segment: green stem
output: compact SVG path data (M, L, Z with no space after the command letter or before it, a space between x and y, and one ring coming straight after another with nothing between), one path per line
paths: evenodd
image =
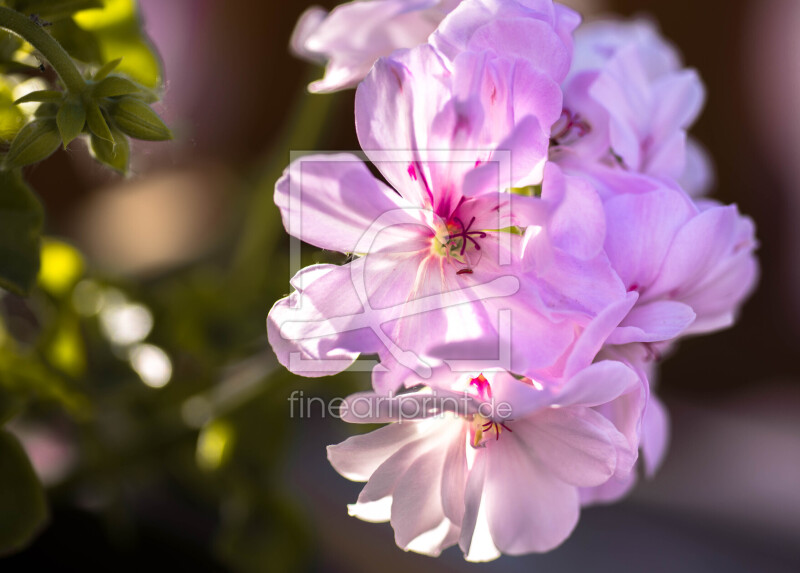
M70 56L56 40L36 23L21 13L7 7L0 6L0 27L8 30L18 35L40 52L58 74L68 91L74 94L82 93L86 85L84 78Z

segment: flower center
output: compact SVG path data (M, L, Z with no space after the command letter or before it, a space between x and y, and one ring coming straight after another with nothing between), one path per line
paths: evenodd
M459 218L454 216L448 224L446 228L433 239L432 250L436 255L446 258L464 267L458 271L458 274L472 274L472 268L480 258L481 247L479 240L487 237L487 232L471 229L477 219L473 216L467 225Z
M503 430L513 433L511 429L504 423L491 420L478 413L474 414L470 428L470 443L473 448L477 448L486 447L486 444L494 437L494 441L498 441Z
M470 427L470 443L473 448L485 447L486 443L494 436L495 441L499 440L500 435L503 430L512 431L502 422L496 422L482 414L479 409L479 412L472 415L472 419ZM486 402L492 402L492 393L491 384L482 373L470 380L470 386L475 388L479 397Z
M574 113L566 107L562 112L560 119L554 124L551 130L551 143L554 145L568 145L575 142L586 135L591 131L591 127L588 122L581 117L580 114Z

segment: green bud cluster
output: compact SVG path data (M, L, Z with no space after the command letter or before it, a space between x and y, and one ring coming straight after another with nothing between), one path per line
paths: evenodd
M89 137L92 152L99 161L121 172L127 172L130 149L129 138L151 141L162 141L171 139L172 133L148 103L156 99L152 92L127 78L111 74L120 61L116 60L102 67L86 85L85 89L79 94L47 90L33 92L17 100L17 104L36 102L41 103L36 119L21 130L13 141L5 160L5 168L16 168L41 161L51 154L61 145L66 148L74 139L83 134Z

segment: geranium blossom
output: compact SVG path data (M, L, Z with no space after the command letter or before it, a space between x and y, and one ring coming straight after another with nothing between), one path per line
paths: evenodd
M328 448L329 459L338 472L350 479L367 482L356 503L350 506L350 514L369 521L391 521L397 543L403 549L434 555L457 542L468 560L485 562L501 555L548 551L563 542L579 521L579 487L599 486L615 476L626 477L635 462L637 444L632 444L601 412L604 405L632 395L626 415L635 426L641 413L641 385L637 375L620 363L611 361L596 363L555 387L497 372L457 376L447 371L433 376L434 394L422 391L390 397L367 393L349 397L344 419L353 423L392 422L388 426Z
M608 300L624 297L624 288L607 264L586 269L579 281L592 296L547 297L544 289L559 292L558 283L575 279L574 268L560 273L557 262L528 273L521 264L521 236L501 229L554 222L552 234L561 250L583 260L601 256L605 224L599 199L590 188L570 191L559 182L555 166L541 199L497 192L540 180L549 134L540 126L552 123L561 105L557 84L533 68L484 54L466 53L457 59L451 73L432 48L422 47L381 61L358 91L356 117L360 141L396 192L372 177L365 165L353 156L306 158L292 165L276 187L276 199L289 232L318 247L362 255L344 266L318 265L304 270L292 281L298 292L276 303L268 319L270 341L282 363L293 369L290 355L297 352L306 362L308 375L323 375L342 370L361 353L378 353L382 360L380 383L385 390L397 386L409 368L425 378L427 350L468 341L478 344L491 340L498 354L500 310L511 310L511 368L522 374L553 364ZM495 150L510 150L507 170L499 169ZM459 99L459 86L479 86ZM301 191L301 201L292 202L292 186Z

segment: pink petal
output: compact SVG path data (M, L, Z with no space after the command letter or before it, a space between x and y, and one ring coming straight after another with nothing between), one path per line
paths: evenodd
M560 406L568 406L577 405L590 407L605 404L636 388L641 384L639 376L631 368L620 362L608 360L604 360L593 364L582 370L570 378L564 385L555 398L555 403Z
M659 399L651 395L642 423L642 448L645 471L648 476L653 476L663 461L669 441L669 418L667 410Z
M421 438L421 427L416 424L408 424L390 424L367 434L352 436L340 444L328 446L327 451L328 459L336 471L348 479L355 481L367 481L370 477L383 463L406 445Z
M647 290L655 280L672 242L679 229L694 215L694 209L686 197L679 192L671 189L664 188L650 193L625 195L615 197L606 202L606 214L608 222L608 230L605 241L605 247L612 264L628 290Z
M419 210L406 203L393 191L375 178L361 160L350 154L307 156L292 163L276 185L275 201L280 210L284 225L288 233L321 248L342 252L358 251L359 241L363 244L365 232L384 241L400 242L413 241L430 230L420 220Z
M577 489L559 479L523 442L512 435L492 443L486 448L487 463L485 485L485 498L487 517L493 541L497 548L504 553L511 555L548 551L560 545L569 535L577 524L579 511L579 502Z
M615 473L617 462L617 452L611 436L619 433L612 423L600 414L588 408L579 407L557 408L548 408L526 418L510 424L516 437L522 440L541 461L552 472L561 480L569 484L583 487L596 486L605 482Z
M655 301L637 305L608 339L608 344L625 344L633 342L653 342L666 341L676 338L682 333L694 322L696 315L689 305L674 301Z

